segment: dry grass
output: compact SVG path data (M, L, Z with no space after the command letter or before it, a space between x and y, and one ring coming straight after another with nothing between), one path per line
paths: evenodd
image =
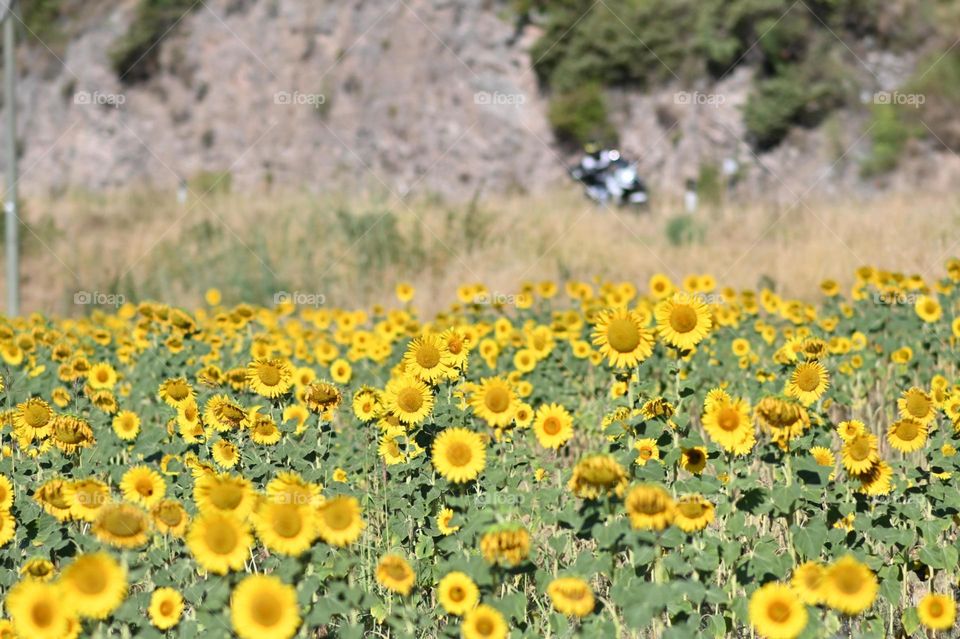
M458 284L482 280L496 293L510 294L525 280L606 277L644 283L656 271L678 279L689 273L713 273L721 284L750 288L771 281L782 294L808 299L815 297L819 281L830 276L844 283L856 267L866 263L929 277L940 275L945 258L959 254L960 199L909 197L868 201L818 202L785 209L756 205L700 210L692 225L702 230L702 239L681 246L669 240L667 228L676 214L668 207L641 216L625 210L598 210L571 190L546 198L488 199L476 206L370 198L350 201L294 194L261 196L217 195L178 205L170 194L128 193L27 202L23 277L24 309L72 315L86 310L73 304L74 292L122 293L128 299L154 298L189 307L198 304L206 287L219 286L228 302L270 303L276 291L322 294L329 304L356 306L391 300L396 281L411 281L417 288L420 305L434 311L453 299Z

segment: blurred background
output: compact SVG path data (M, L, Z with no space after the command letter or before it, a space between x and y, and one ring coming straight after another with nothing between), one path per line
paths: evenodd
M655 272L675 278L709 271L723 284L771 287L786 295L813 297L822 278L842 279L865 263L933 277L958 249L956 180L960 173L960 4L935 0L189 0L20 0L14 4L19 224L22 310L74 314L147 297L189 307L201 303L206 288L220 288L226 302L272 303L278 292L304 292L346 307L389 301L398 280L414 283L423 299L446 305L459 284L482 281L498 293L511 294L526 280L608 277L644 283ZM587 197L589 185L569 172L599 150L615 150L641 183L646 202L640 205Z

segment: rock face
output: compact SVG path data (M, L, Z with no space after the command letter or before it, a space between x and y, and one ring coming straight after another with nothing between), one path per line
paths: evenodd
M480 193L536 191L564 182L568 157L555 145L547 119L547 100L539 91L528 50L537 33L533 27L518 31L493 0L204 0L170 30L160 45L159 70L144 82L125 84L111 68L107 52L131 21L137 2L119 2L94 2L58 58L36 46L22 48L19 99L23 191L28 194L58 193L72 188L99 190L142 185L167 189L201 172L229 173L234 188L255 191L277 185L319 191L370 189L397 194L436 194L460 200ZM749 90L750 70L744 67L713 87L696 91L667 88L653 94L611 95L626 157L635 158L655 192L678 193L704 162L737 161L743 188L773 192L785 200L809 187L853 188L860 184L846 159L857 154L855 143L838 162L821 132L801 132L763 159L744 145L740 108Z

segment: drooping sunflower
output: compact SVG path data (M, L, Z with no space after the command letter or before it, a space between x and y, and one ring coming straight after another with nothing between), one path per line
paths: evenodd
M876 597L879 587L876 577L871 569L851 556L847 555L836 561L827 568L824 587L826 594L825 600L828 606L849 615L856 615L871 607Z
M628 480L627 472L616 460L611 454L597 454L588 456L577 462L567 486L573 494L582 499L597 499L603 496L615 495L621 498L626 488Z
M878 440L875 435L866 432L853 438L845 443L841 451L843 465L848 472L857 475L868 472L873 465L879 461Z
M415 582L415 573L407 561L401 556L393 553L384 555L379 561L376 570L376 579L378 583L388 590L405 596L409 594Z
M638 485L628 492L625 501L625 506L633 529L650 530L662 530L672 523L675 515L675 505L673 499L665 489L656 485Z
M820 562L808 561L794 568L791 584L794 591L804 604L817 605L824 603L826 596L825 586L826 568Z
M324 501L317 509L318 515L317 524L320 537L327 543L334 546L346 546L355 542L360 536L365 525L359 503L356 498L349 496L337 496Z
M33 498L45 511L53 516L60 521L66 521L72 516L71 509L71 504L68 500L66 493L68 482L62 479L54 478L41 485L34 494Z
M327 416L331 415L339 406L342 401L342 393L335 385L325 381L318 381L305 386L302 392L302 400L309 410L317 415Z
M288 360L281 358L273 358L271 359L255 359L247 365L247 380L251 390L259 395L272 399L287 393L293 385L294 381L293 367Z
M243 519L253 511L256 503L256 495L249 480L239 475L233 475L225 474L206 474L196 480L194 487L194 498L201 513L219 513L230 514L238 518Z
M74 608L65 597L63 589L59 584L47 583L34 580L25 580L18 583L9 590L5 602L6 611L10 614L17 637L36 639L62 639L67 636L73 622L76 618Z
M93 533L102 541L116 547L125 548L138 548L147 542L151 528L151 521L141 509L133 505L120 503L108 503L101 507L92 527Z
M447 428L438 435L434 442L432 453L432 461L436 470L447 480L456 483L462 483L476 479L486 466L486 451L482 437L478 433L462 428Z
M413 425L421 423L433 411L434 397L430 388L426 383L411 376L406 375L391 379L386 385L382 398L385 409L393 415L404 424Z
M138 504L149 508L162 500L166 492L166 484L162 476L154 470L146 466L135 466L126 472L121 479L120 486L124 499L132 503Z
M610 366L617 368L632 368L652 355L655 340L652 331L647 328L637 312L622 308L602 312L597 316L592 335L593 344L599 347L600 353L607 359Z
M543 448L558 449L572 438L574 432L573 427L573 418L564 406L556 403L539 406L535 413L533 429L538 441Z
M713 521L715 516L715 509L713 503L700 495L688 495L678 499L675 504L673 524L682 530L689 533L698 531L703 529Z
M916 387L912 387L905 391L898 400L898 407L901 417L907 419L911 419L926 426L936 418L937 410L936 406L931 396L921 388Z
M738 455L747 454L753 447L756 440L754 427L750 415L750 406L746 400L727 397L721 398L716 397L711 401L708 395L702 421L704 429L711 440L725 450Z
M529 555L531 542L529 532L520 524L503 523L492 527L483 534L480 540L480 550L485 560L491 564L496 564L511 567L516 566L526 560Z
M81 555L62 571L60 581L66 595L71 600L80 616L95 619L105 619L124 601L127 591L127 581L125 569L109 554L101 552L91 554Z
M217 432L223 432L240 429L248 415L244 408L225 395L219 394L213 396L206 401L203 417L203 423L214 428Z
M283 555L298 556L308 549L317 537L316 526L316 514L311 506L288 503L279 503L265 500L261 502L253 518L254 525L258 536L268 549Z
M913 419L902 419L889 426L887 433L887 439L891 446L902 453L908 453L921 449L925 445L927 437L927 425Z
M65 486L63 494L66 500L70 505L71 515L75 518L83 521L94 522L102 507L111 501L110 488L101 481L92 478L88 478L71 482Z
M681 293L676 293L672 297L661 300L656 306L654 310L658 331L662 339L668 344L682 350L691 350L709 334L712 326L712 320L709 309L698 296Z
M933 630L948 630L953 627L956 619L956 602L951 596L941 594L929 593L922 598L917 606L917 612L920 622L926 627Z
M570 616L585 617L593 612L595 604L594 594L588 582L576 577L561 577L551 581L547 588L547 593L550 598L554 608L559 613Z
M437 585L437 597L444 610L449 614L462 616L475 607L479 602L480 595L478 587L468 575L459 571L454 571L445 575Z
M116 435L121 439L127 441L131 441L135 440L140 431L140 417L135 413L128 410L122 410L112 419L112 428Z
M503 616L498 610L487 604L481 604L465 613L461 628L461 636L465 639L506 639L510 630Z
M184 607L184 601L182 595L175 589L168 587L160 587L155 590L151 596L148 612L152 625L161 630L167 630L175 626L179 623Z
M808 614L806 608L789 586L771 581L755 591L749 601L749 621L759 635L768 639L793 639L801 634L808 622Z
M403 359L405 370L416 378L432 384L447 377L453 362L453 358L449 352L446 343L439 335L432 333L426 333L411 340Z
M471 394L468 402L477 416L485 420L492 428L503 428L509 425L513 418L517 403L516 393L509 382L499 377L484 378Z
M54 417L47 443L53 445L67 455L73 454L84 448L91 448L95 442L94 433L87 421L72 415L58 415Z
M231 570L242 570L253 542L248 525L233 515L213 512L199 515L192 523L186 538L188 548L198 564L207 571L222 575L226 574Z
M289 639L294 636L301 623L296 590L291 586L284 583L277 577L269 575L252 575L245 577L234 589L230 600L231 620L234 631L241 639Z
M798 364L792 373L786 387L786 394L797 399L802 405L808 406L814 403L825 393L829 386L829 375L827 369L818 361L807 361Z

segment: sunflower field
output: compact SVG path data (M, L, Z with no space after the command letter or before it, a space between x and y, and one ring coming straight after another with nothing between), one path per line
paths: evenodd
M0 317L0 587L2 639L225 637L275 639L335 637L908 637L955 636L960 496L954 477L960 470L960 259L935 281L863 266L848 291L827 280L817 304L782 298L769 289L734 291L701 274L675 282L660 273L644 284L605 281L524 283L514 295L495 294L479 283L462 286L447 312L419 317L414 287L400 283L389 309L224 305L217 290L208 290L205 307L191 312L158 303L127 304L82 318Z

